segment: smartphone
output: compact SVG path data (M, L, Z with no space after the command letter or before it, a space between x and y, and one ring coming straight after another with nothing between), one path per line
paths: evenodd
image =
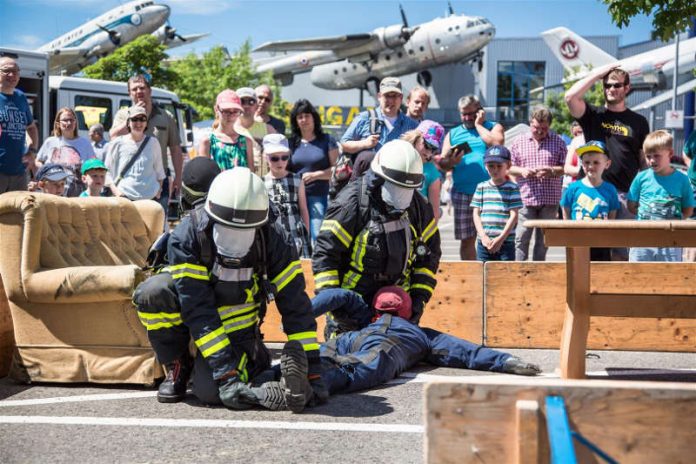
M464 155L468 154L472 152L472 150L468 143L469 142L464 142L451 147L451 151L453 154L458 152L461 151Z

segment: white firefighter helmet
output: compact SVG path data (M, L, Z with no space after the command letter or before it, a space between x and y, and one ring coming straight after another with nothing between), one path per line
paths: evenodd
M371 163L371 169L379 176L390 182L402 187L414 189L418 188L422 185L423 179L423 167L421 157L414 147L409 143L403 140L393 140L382 146L373 159Z
M269 200L263 180L245 167L236 167L231 170L227 170L216 176L211 185L205 205L205 210L215 221L232 227L243 228L254 228L263 224L268 220Z

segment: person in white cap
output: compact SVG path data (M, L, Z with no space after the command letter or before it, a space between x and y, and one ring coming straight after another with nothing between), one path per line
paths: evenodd
M263 142L264 155L270 167L270 171L264 176L264 181L271 205L275 210L277 215L276 220L286 232L288 240L290 245L296 247L299 256L305 258L311 258L309 235L309 214L306 201L305 186L300 174L289 172L287 168L290 157L290 152L287 138L281 134L269 134L264 137Z

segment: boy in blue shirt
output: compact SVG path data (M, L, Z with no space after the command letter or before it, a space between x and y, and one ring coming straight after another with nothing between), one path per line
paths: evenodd
M562 196L560 204L562 208L563 220L598 220L615 219L620 207L619 197L614 185L602 179L603 173L611 164L605 144L599 141L591 141L575 149L586 176L574 182L569 185ZM610 248L591 248L589 258L593 261L611 261Z
M515 227L517 223L518 211L523 206L519 189L516 184L509 179L508 174L511 163L509 150L503 145L493 145L486 150L484 157L484 165L491 179L478 184L472 198L473 219L478 237L476 244L476 253L478 261L515 261Z
M643 150L650 168L638 173L631 185L627 197L629 211L637 215L637 220L661 220L684 219L690 217L696 204L689 178L684 174L676 170L671 166L670 161L673 154L673 139L669 131L659 130L648 134L643 145ZM631 249L629 253L629 261L659 261L682 262L682 248L662 247L637 247Z

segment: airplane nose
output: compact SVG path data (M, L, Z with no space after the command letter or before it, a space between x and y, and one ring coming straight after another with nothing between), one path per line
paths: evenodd
M151 6L153 12L155 17L159 18L160 20L165 21L169 18L171 11L170 7L167 5L156 4L158 5Z

